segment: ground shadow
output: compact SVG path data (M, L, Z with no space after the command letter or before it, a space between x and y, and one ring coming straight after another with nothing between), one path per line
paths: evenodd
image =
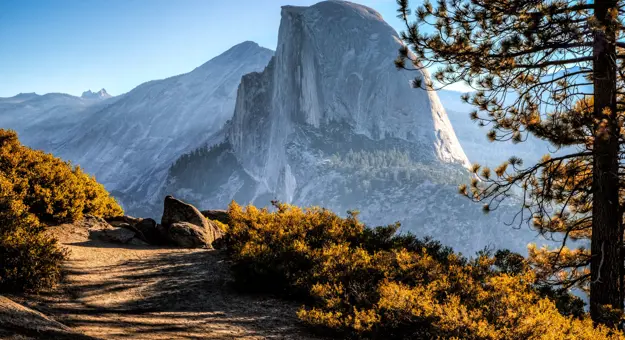
M220 251L197 250L193 251L163 251L157 255L131 259L111 265L95 266L75 260L68 262L66 266L66 281L59 290L40 295L38 309L47 314L55 316L68 326L78 329L101 329L104 338L163 339L169 338L208 339L256 338L297 339L310 338L296 318L297 305L269 297L242 295L232 289L230 271L224 255ZM103 248L107 251L119 251L106 244L97 244L93 242L84 242L71 247ZM103 299L111 300L103 305Z

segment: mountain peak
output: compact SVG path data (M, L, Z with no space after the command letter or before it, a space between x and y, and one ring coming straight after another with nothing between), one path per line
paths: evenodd
M31 92L29 93L20 93L13 97L13 98L17 99L21 99L37 97L38 96L35 92Z
M103 87L101 90L97 92L93 92L90 90L86 91L82 93L81 98L88 99L107 99L112 97Z
M373 19L379 21L384 21L384 20L381 14L372 8L359 4L343 0L329 0L327 1L323 1L311 6L292 6L290 5L282 6L283 13L304 13L312 9L314 11L324 16L338 16L343 17L351 15L355 15L362 18Z
M261 50L268 50L257 43L253 41L245 41L231 47L221 55L227 56L236 55L240 55L244 56L251 53L256 53Z

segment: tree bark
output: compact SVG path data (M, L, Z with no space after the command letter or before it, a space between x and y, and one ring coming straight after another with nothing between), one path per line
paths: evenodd
M617 5L615 0L596 0L594 14L605 30L597 29L594 34L594 53L593 65L594 87L594 114L598 122L595 128L595 136L593 148L593 197L591 255L590 313L593 321L614 326L614 321L606 315L604 307L608 306L617 309L623 309L621 280L620 241L622 237L620 220L618 166L618 134L619 130L616 118L616 62L615 31L608 12Z

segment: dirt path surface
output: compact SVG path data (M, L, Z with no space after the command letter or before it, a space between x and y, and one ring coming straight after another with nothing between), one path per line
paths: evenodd
M57 227L55 235L70 252L70 256L65 265L67 274L60 287L35 297L16 298L18 302L52 317L75 331L101 339L313 339L302 331L295 315L297 306L276 299L241 295L232 291L229 284L229 271L223 257L218 251L175 249L111 244L103 241L89 240L85 230Z

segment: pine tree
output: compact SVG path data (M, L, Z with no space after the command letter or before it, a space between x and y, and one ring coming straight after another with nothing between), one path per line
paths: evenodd
M529 134L548 141L559 150L558 155L548 155L535 164L524 167L520 159L513 157L494 171L477 165L472 168L477 175L469 188L463 186L460 191L474 200L484 202L485 211L495 210L503 200L520 192L521 208L515 219L515 223L528 223L544 234L561 235L562 247L552 250L529 249L534 262L546 280L568 287L575 285L589 289L591 315L594 321L609 324L616 322L609 311L623 310L623 240L621 187L623 166L621 162L623 103L623 59L622 24L625 4L616 0L604 0L571 2L559 0L438 0L436 7L427 1L417 9L413 21L407 0L398 0L399 16L407 26L401 37L406 44L400 51L396 66L403 69L422 69L433 64L443 65L433 76L443 86L461 81L474 87L477 91L462 98L476 108L471 117L481 125L490 127L489 140L524 142ZM567 241L590 238L590 251L581 247L571 250L567 246ZM429 79L416 78L413 85L430 90L437 89ZM432 33L423 32L423 27L429 27Z

